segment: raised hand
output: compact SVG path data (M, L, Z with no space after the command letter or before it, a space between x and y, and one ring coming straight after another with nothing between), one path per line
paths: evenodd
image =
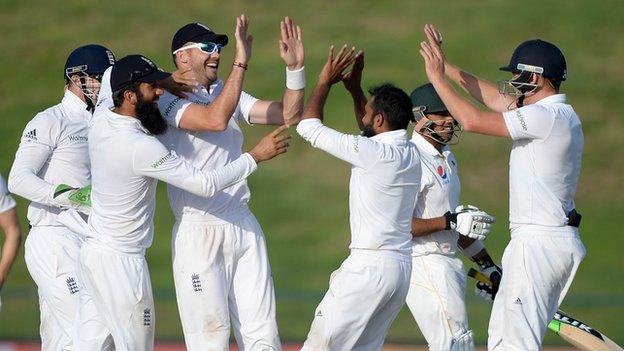
M290 126L284 125L279 127L269 134L262 138L258 144L253 149L249 151L250 155L254 158L257 163L269 160L281 154L285 153L290 145L289 140L291 139L291 135L287 135L281 134Z
M302 40L302 32L300 26L294 24L294 23L290 17L285 17L280 23L281 38L279 40L279 45L280 55L289 69L294 70L301 68L304 64L304 48Z
M251 52L253 40L253 36L248 35L249 19L243 14L236 18L236 28L235 32L236 46L235 61L242 64L247 64L251 58Z
M364 54L361 50L356 54L354 63L351 70L348 73L344 74L342 80L345 87L348 91L355 91L361 89L361 84L362 74L364 67Z
M345 43L334 59L334 45L330 46L327 60L319 76L319 80L318 84L328 85L332 85L342 80L344 76L343 73L354 61L356 57L355 47L351 47L351 49L347 49L347 45Z
M445 66L444 68L445 58L441 46L441 36L435 27L431 25L425 25L424 30L428 40L420 42L420 53L425 61L425 68L427 76L430 82L433 82L440 79L444 79Z

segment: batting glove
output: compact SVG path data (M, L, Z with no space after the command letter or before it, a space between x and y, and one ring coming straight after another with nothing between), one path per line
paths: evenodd
M479 296L487 300L493 301L499 289L499 287L502 277L502 269L497 265L493 261L491 257L488 255L474 261L479 265L481 273L488 277L492 284L493 285L489 285L481 282L477 282L475 290L475 293Z
M61 184L55 187L53 198L53 203L59 207L64 208L72 208L82 213L89 214L91 206L90 196L91 192L91 185L81 188L74 188L65 184Z
M484 240L490 232L492 226L491 224L495 222L495 217L488 214L471 205L460 205L455 209L455 213L447 212L445 215L447 223L446 230L453 229L460 234L478 240Z

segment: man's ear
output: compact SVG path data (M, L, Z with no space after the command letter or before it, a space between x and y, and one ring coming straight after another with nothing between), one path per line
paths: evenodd
M384 116L382 112L380 112L374 116L374 125L378 128L382 126L384 122L385 117Z
M136 93L133 92L129 90L126 90L124 93L124 99L128 101L133 105L136 105L137 103L137 98Z
M175 55L175 60L176 66L179 66L181 64L186 64L190 61L189 60L188 50L184 50L177 52Z

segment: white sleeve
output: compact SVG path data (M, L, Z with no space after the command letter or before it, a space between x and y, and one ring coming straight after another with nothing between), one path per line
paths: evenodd
M545 139L550 133L554 124L554 116L551 115L545 107L536 104L532 104L513 110L503 112L503 117L510 135L513 140L528 139Z
M170 126L177 128L179 128L180 121L184 113L188 106L190 106L192 102L186 99L181 98L166 91L165 91L158 101L158 106L160 111L162 115Z
M54 117L46 114L40 114L32 120L27 125L22 136L8 180L8 186L10 191L15 194L25 198L31 201L48 205L55 205L52 201L55 185L47 182L39 177L38 173L48 160L57 144L58 127Z
M257 169L257 164L250 154L244 153L236 160L227 165L205 173L182 160L172 151L167 150L155 137L148 137L137 144L134 149L133 162L134 171L138 174L160 180L197 195L210 198L215 193L245 179Z
M112 97L112 93L110 79L112 69L112 65L105 70L103 74L102 79L100 90L98 94L98 98L94 112L98 112L102 109L108 110L113 109L114 105Z
M5 212L15 207L16 205L15 201L14 200L8 190L7 185L4 178L0 175L0 213Z
M236 120L240 121L243 120L251 125L250 116L250 112L253 106L259 99L256 98L242 90L239 100L234 116Z
M362 168L367 169L374 165L379 159L378 145L368 138L360 136L341 133L324 125L320 119L314 118L301 120L297 127L297 131L306 141L310 142L312 146L325 151L332 155L353 165Z

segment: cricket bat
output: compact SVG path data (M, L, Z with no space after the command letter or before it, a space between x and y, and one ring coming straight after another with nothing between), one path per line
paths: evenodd
M558 310L549 324L548 328L563 338L567 342L581 350L586 351L624 351L624 349L600 332L575 318L570 316L559 310ZM474 268L470 268L467 275L481 282L490 285L492 284L489 278Z

